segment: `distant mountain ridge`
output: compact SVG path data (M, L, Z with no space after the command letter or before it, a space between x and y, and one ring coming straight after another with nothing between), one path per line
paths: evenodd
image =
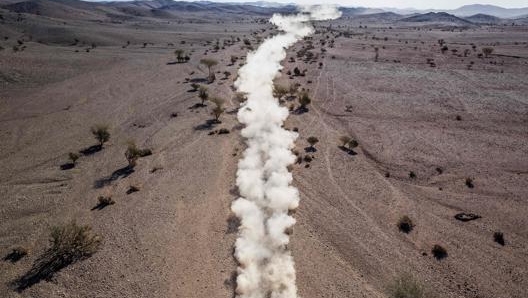
M360 7L342 6L343 9L352 9L361 14L369 14L387 12L392 12L403 15L414 14L422 14L432 12L445 12L460 17L467 17L479 14L489 15L500 18L519 18L528 17L528 7L516 8L504 8L499 6L486 4L473 4L469 5L465 5L453 10L431 9L427 9L421 10L412 8L404 9L392 8L388 7L384 8ZM221 4L228 5L242 5L255 6L265 8L276 8L290 6L295 6L295 2L286 3L282 3L270 1L251 1L237 2L233 1L227 2L203 1L188 1L191 3L195 3L199 5L217 5ZM161 2L159 0L145 1L116 1L112 3L121 2ZM83 0L89 2L108 2L104 0ZM170 0L160 0L164 2L173 2Z
M419 10L411 8L407 9L387 8L381 8L385 11L389 11L400 14L421 14L433 12L443 12L454 15L458 17L466 17L475 15L480 14L488 15L500 18L520 18L528 14L528 7L520 8L505 8L497 6L491 5L474 4L470 5L465 5L453 10L443 10L433 9Z
M454 15L443 12L428 12L430 13L420 14L398 20L404 22L425 22L446 23L450 23L458 25L473 25L473 23L467 20L458 17Z
M186 13L224 13L230 15L245 15L270 16L274 13L294 13L297 9L295 5L264 1L248 2L183 1L159 0L119 1L43 0L1 0L0 7L7 10L18 13L26 13L66 19L72 18L91 19L119 18L124 20L138 17L171 18L177 15L182 16ZM378 19L385 21L424 22L450 23L463 26L473 24L496 24L509 22L505 19L518 19L524 23L522 19L528 17L528 7L509 9L491 5L483 5L476 4L463 6L457 9L444 11L436 10L427 10L423 11L411 9L406 10L387 8L347 7L340 7L344 17L352 17L367 16L364 21Z

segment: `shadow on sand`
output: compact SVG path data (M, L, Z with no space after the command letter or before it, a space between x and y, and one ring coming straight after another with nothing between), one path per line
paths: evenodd
M344 146L339 146L339 150L340 149L350 155L357 155L357 153L351 149L348 148Z
M94 154L102 150L102 146L100 145L93 145L91 146L86 148L79 151L82 154L86 156Z
M114 181L115 181L121 178L125 178L132 174L135 170L132 166L128 165L113 172L110 176L104 177L95 181L94 186L96 188L101 188L110 184Z
M221 121L218 121L214 119L210 119L205 122L205 123L195 126L194 129L200 131L205 130L209 130L213 128L218 124L221 124Z
M69 170L74 168L75 166L76 165L70 162L67 163L65 163L60 166L60 169L63 170Z
M70 257L65 257L56 253L53 250L49 249L41 255L34 263L31 269L22 276L15 280L12 284L17 292L21 292L43 280L49 281L53 278L54 274L58 272L69 265L86 258L90 255Z

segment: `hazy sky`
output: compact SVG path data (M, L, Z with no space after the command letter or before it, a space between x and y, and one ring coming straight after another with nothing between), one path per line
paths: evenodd
M465 5L478 3L479 4L489 4L509 8L515 8L528 7L528 0L430 0L426 1L422 0L340 0L265 0L263 1L287 3L310 4L333 3L345 6L350 6L354 7L358 6L379 8L383 7L404 8L431 9L453 9ZM249 2L260 1L258 0L210 0L208 1L221 2ZM130 0L84 0L87 1L132 1Z

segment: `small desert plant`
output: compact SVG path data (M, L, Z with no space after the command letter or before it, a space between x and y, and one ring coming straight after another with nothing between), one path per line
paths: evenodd
M108 126L106 125L99 124L94 126L90 129L95 138L99 143L99 147L103 147L104 143L108 141L110 138L110 134L108 131Z
M412 171L410 171L409 174L409 178L414 179L417 177L415 173Z
M482 48L482 53L483 53L485 57L487 57L493 53L494 49L490 47L484 47L486 48Z
M350 140L347 144L349 149L351 150L359 146L359 143L355 140L354 139Z
M439 260L443 259L448 256L447 250L443 247L437 244L436 244L432 247L431 252L435 258Z
M203 107L206 100L207 100L209 95L208 92L207 88L204 86L200 86L198 90L198 95L201 100L201 104Z
M180 63L184 61L185 61L184 55L184 51L181 49L176 49L174 52L174 53L176 56L178 62Z
M299 97L299 104L301 105L301 109L306 110L306 106L310 104L311 103L311 99L308 94L307 92L302 92Z
M396 278L387 288L388 296L391 298L430 298L430 296L427 296L426 292L423 286L410 275L409 274L405 274Z
M352 138L348 136L344 135L340 137L339 140L342 144L341 146L344 147L352 140Z
M212 67L218 64L218 61L214 59L205 58L200 60L200 63L204 65L208 68L208 76L210 79L211 75L211 71Z
M76 165L76 161L79 159L80 155L76 153L70 152L68 155L68 156L70 160L73 165Z
M90 226L86 225L82 226L78 225L74 222L61 226L53 227L51 231L51 239L50 239L52 246L50 250L53 254L63 260L63 262L70 263L89 256L96 252L99 248L102 240L101 237L93 233Z
M466 178L465 183L468 188L473 188L474 186L473 181L474 180L470 178Z
M310 148L313 150L314 148L315 150L314 145L319 142L318 138L313 136L307 138L307 142L310 144Z
M105 207L106 206L115 204L115 202L112 198L111 196L99 196L98 198L98 202L99 206Z
M12 248L11 252L7 255L4 258L5 261L17 262L18 261L28 254L28 250L25 248L21 246L17 246L17 247Z
M224 71L223 73L224 75L224 79L228 79L231 74L232 73L228 71Z
M125 155L131 167L135 166L138 158L147 156L152 155L152 153L151 149L139 149L133 141L129 141Z
M191 83L191 85L190 85L192 89L193 93L194 92L198 91L199 87L200 87L200 85L196 83Z
M415 226L413 222L409 217L405 215L400 218L397 225L400 231L407 233L411 232L414 227Z
M214 97L209 100L214 103L216 105L212 112L215 118L215 120L217 123L221 121L218 120L221 115L225 110L223 106L224 106L225 100L221 98L217 97Z
M298 92L299 84L297 83L293 83L289 85L288 92L290 96L290 97L294 97L297 93Z
M128 144L127 150L125 152L125 156L129 164L129 167L134 167L136 164L138 158L141 157L142 150L139 149L133 141L129 141Z
M281 85L275 84L273 88L273 96L280 100L281 100L282 97L286 95L289 91L287 87Z
M297 67L295 67L294 70L294 75L296 76L300 76L301 74L301 72L299 68Z
M503 233L499 231L495 232L494 231L493 237L495 242L503 246L505 245L505 241Z

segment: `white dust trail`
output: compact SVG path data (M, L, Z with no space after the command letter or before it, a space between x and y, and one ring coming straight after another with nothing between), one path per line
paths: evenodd
M233 202L231 209L241 221L238 238L235 245L235 256L239 263L236 294L240 298L297 298L296 278L293 259L288 249L289 237L286 231L295 224L295 219L289 215L289 211L297 208L299 201L298 190L291 185L292 175L286 168L296 160L291 150L298 135L281 127L288 115L288 110L284 107L279 106L278 100L272 96L273 81L282 67L280 63L286 56L286 49L305 36L312 34L314 30L309 21L336 19L342 14L333 6L312 6L301 8L301 13L290 16L275 15L269 20L283 32L264 41L256 51L248 54L247 62L239 71L239 77L235 84L239 91L247 93L248 99L238 113L238 120L245 125L241 135L246 139L247 147L244 156L239 162L236 181L241 197Z

